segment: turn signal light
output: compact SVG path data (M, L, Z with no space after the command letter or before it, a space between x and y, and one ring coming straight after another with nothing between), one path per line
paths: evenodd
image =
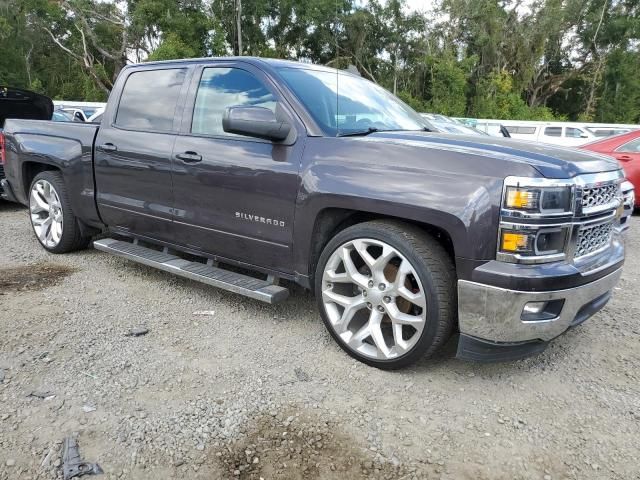
M501 251L514 252L525 251L530 249L531 236L527 234L521 233L508 232L504 232L502 236L501 247Z
M527 210L537 210L539 206L540 191L536 190L531 190L509 187L506 192L506 207L511 208Z

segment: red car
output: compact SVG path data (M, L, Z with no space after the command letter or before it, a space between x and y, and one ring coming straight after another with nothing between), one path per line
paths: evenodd
M620 163L625 172L626 177L634 186L636 192L640 192L640 130L636 130L631 132L606 138L580 146L579 148L585 149L615 157ZM640 207L640 195L636 195L635 204L636 208Z

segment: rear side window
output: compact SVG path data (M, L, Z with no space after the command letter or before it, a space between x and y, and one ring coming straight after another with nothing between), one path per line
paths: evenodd
M544 131L544 135L546 136L555 137L560 137L562 133L562 127L546 127Z
M566 137L577 138L581 138L581 137L584 133L581 129L572 127L566 127L565 131L565 135Z
M509 133L518 134L535 134L536 130L536 127L522 126L507 126L505 127Z
M172 131L176 106L180 91L186 75L186 69L166 69L135 72L128 77L121 96L116 117L116 125L120 127L137 130L164 131Z
M191 132L197 134L224 136L236 136L223 131L222 122L223 115L227 107L238 106L256 106L268 108L275 112L276 100L259 79L249 72L238 68L222 68L217 67L204 69L198 88L193 116Z
M640 138L637 138L619 147L616 151L620 152L639 153L640 153Z

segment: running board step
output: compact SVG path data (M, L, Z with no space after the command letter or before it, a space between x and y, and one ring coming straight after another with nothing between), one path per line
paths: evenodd
M152 267L183 277L259 300L271 304L285 300L289 295L289 289L267 281L197 262L188 261L177 256L129 242L108 238L94 241L94 247L98 250L126 258L145 265Z

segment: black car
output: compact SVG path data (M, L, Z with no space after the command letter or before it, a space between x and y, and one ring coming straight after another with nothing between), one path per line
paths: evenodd
M9 118L20 119L46 120L51 118L53 111L53 103L51 99L45 96L33 92L5 86L0 86L0 182L4 177L4 164L5 160L4 151L4 137L2 133L5 120ZM0 199L3 190L0 183Z

